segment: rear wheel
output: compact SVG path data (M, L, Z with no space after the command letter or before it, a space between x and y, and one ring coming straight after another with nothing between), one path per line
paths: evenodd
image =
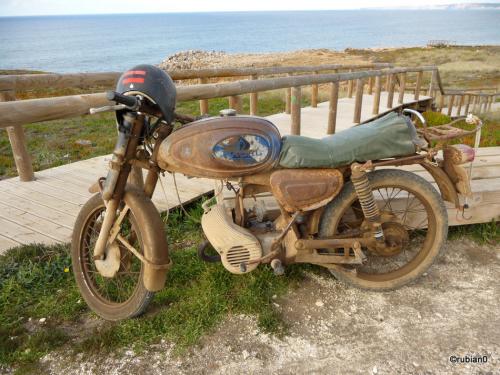
M106 320L119 320L133 317L142 314L155 294L144 287L143 278L144 267L141 261L120 243L116 241L111 245L112 249L108 249L108 255L112 252L119 258L120 266L114 277L104 277L98 270L92 255L100 230L105 211L105 206L100 194L96 194L83 206L75 224L72 243L72 263L76 282L83 297L91 309ZM143 254L143 247L142 234L144 229L135 217L133 212L130 208L122 223L120 233L139 253Z
M411 282L424 273L431 265L438 255L447 237L448 226L446 209L439 193L425 180L419 176L409 172L398 170L380 170L368 174L374 196L384 221L383 225L386 247L382 250L361 248L367 257L365 264L340 266L330 271L339 279L360 288L378 290L394 289ZM364 216L352 183L348 182L338 197L327 206L321 220L319 237L361 237L365 234L363 228ZM326 251L343 254L344 249L335 249Z

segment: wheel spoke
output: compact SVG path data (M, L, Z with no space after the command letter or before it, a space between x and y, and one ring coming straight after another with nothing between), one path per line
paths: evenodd
M141 276L141 262L126 249L122 246L119 247L120 255L120 268L113 278L107 278L102 276L96 267L93 257L93 253L94 247L100 232L100 224L105 209L102 206L88 221L84 228L81 253L82 267L89 286L93 291L97 295L108 304L118 304L126 302L132 295L140 280ZM121 225L120 233L130 240L130 245L136 249L139 253L143 253L133 226L130 220L130 212L128 212Z

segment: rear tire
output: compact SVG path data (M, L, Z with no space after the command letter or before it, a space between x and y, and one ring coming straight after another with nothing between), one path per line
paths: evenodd
M402 197L408 201L413 195L420 202L427 217L427 229L425 229L425 238L420 237L423 242L422 246L415 256L398 269L384 273L375 271L371 273L363 271L367 266L350 266L340 266L336 269L330 269L331 273L338 279L359 288L379 291L395 289L412 282L422 275L432 264L438 256L443 245L446 240L448 231L448 219L447 212L440 194L433 188L431 184L416 174L400 170L385 169L373 172L368 174L373 193L386 189L393 191L400 189L406 193ZM362 218L364 214L356 207L357 197L353 184L349 181L345 186L342 191L326 208L321 219L319 237L330 237L340 234L343 227L353 231L353 226L342 224L348 221L349 210ZM380 261L384 262L384 258L370 253L368 249L362 248L368 258L368 262L372 261L375 265ZM388 210L386 200L379 199L377 203L380 209ZM424 231L418 228L413 230L407 229L410 234L418 235ZM385 257L389 263L391 257ZM356 222L352 218L350 223ZM404 217L406 222L407 212Z

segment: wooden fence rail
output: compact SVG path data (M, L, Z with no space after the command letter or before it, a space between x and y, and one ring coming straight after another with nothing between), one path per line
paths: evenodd
M335 65L291 67L211 69L168 72L175 80L189 80L196 79L197 84L177 86L177 101L200 100L200 111L203 115L208 112L208 99L228 97L230 107L241 111L241 95L250 94L250 114L257 114L259 92L281 89L286 89L286 112L291 114L291 134L300 134L302 87L311 86L311 103L314 108L318 100L318 85L330 84L329 111L327 133L331 135L335 132L340 83L347 82L347 96L352 95L355 86L355 105L353 123L360 123L363 96L366 85L368 93L373 93L374 99L372 113L378 116L382 86L382 78L385 78L385 90L387 90L387 107L392 108L395 89L398 85L398 103L402 106L409 74L415 77L415 85L412 89L414 97L414 103L418 104L423 83L424 73L431 73L430 84L428 90L430 96L435 97L438 90L440 94L439 108L443 107L445 97L450 95L448 112L451 116L455 96L459 97L457 114L464 105L466 113L471 106L479 112L488 110L498 94L473 93L455 90L450 94L443 89L438 69L432 66L405 68L395 68L391 64ZM120 73L93 73L91 74L55 74L0 76L0 99L4 100L0 105L0 128L7 128L19 176L22 181L29 181L34 179L33 171L22 128L26 124L78 116L89 114L89 108L111 104L103 93L86 94L14 101L16 91L23 91L46 87L82 87L111 86L118 77ZM250 79L218 83L209 83L209 78L222 77L241 77L247 75ZM269 78L259 78L265 75L287 75ZM335 73L321 73L333 70ZM349 72L338 73L341 69Z

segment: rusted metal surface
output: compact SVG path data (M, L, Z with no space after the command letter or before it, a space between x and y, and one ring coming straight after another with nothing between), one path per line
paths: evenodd
M343 175L338 169L292 169L277 170L271 174L270 181L272 192L280 204L289 212L313 210L323 206L334 198L340 191L343 185Z
M271 170L280 152L281 137L276 127L265 119L254 117L221 117L197 121L174 132L161 144L158 156L158 165L163 169L169 171L178 171L190 176L200 177L221 178L237 177Z

